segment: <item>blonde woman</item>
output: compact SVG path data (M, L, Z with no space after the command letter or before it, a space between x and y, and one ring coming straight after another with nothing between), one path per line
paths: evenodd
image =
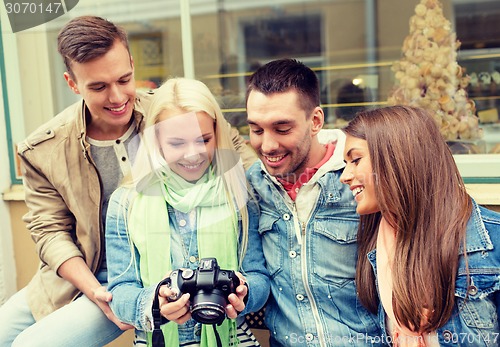
M109 277L109 290L112 294L111 308L118 318L137 327L138 335L146 338L148 345L152 345L152 328L156 328L151 312L153 300L157 299L163 320L162 330L165 346L215 346L217 342L223 346L236 345L259 345L244 322L244 314L261 308L267 299L269 291L268 277L257 227L258 212L249 197L242 164L231 141L230 128L212 94L202 82L183 78L175 78L169 80L158 89L149 109L144 135L134 165L133 173L111 197L106 221L106 247ZM156 294L157 285L174 270L181 268L195 270L200 266L200 259L215 257L221 269L238 271L240 283L229 297L225 312L228 318L215 328L193 320L191 313L192 298L186 293L173 300L176 293L167 285L159 286Z

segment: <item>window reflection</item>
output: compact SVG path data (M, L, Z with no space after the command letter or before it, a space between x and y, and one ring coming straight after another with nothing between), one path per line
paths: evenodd
M272 2L228 0L192 0L190 4L191 26L195 77L206 83L219 100L227 118L243 134L247 133L244 96L248 76L260 65L277 58L290 57L301 60L317 72L321 85L321 101L326 113L326 127L343 127L359 110L385 105L396 81L391 68L394 62L400 59L403 40L409 33L409 20L420 0L386 0L382 1L366 0L277 0ZM76 97L69 92L62 76L64 68L56 49L55 38L60 27L71 17L90 13L105 17L125 27L129 33L138 87L145 89L154 88L169 77L182 76L185 58L182 51L181 9L178 0L146 0L139 2L123 0L118 5L100 0L80 0L78 6L71 10L71 16L65 15L47 25L45 32L52 80L39 81L39 85L51 86L51 97L55 114L73 102ZM496 0L441 0L446 18L450 20L462 44L458 54L458 62L472 79L466 90L469 97L474 100L484 136L477 148L465 150L466 153L500 153L500 28L496 23L500 22L500 3ZM23 32L17 34L20 71L25 71L23 64L36 66L37 48L24 43ZM25 117L38 113L27 97L22 99ZM30 78L21 74L20 78L11 75L7 82L17 78L24 87L30 83ZM31 127L36 128L43 120L25 121Z

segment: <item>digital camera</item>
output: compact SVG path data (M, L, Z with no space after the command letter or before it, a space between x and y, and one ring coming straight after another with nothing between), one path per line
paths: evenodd
M193 319L203 324L219 324L226 318L225 309L227 303L229 294L234 293L240 281L235 272L231 270L223 270L218 266L216 258L202 258L198 268L194 270L188 269L179 269L172 271L167 281L167 283L175 294L168 299L175 302L182 294L186 293L190 294L191 307L190 311Z

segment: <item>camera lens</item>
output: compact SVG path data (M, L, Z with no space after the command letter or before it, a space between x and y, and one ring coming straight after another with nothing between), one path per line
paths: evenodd
M225 313L220 306L210 305L199 305L195 308L193 308L192 315L195 320L203 324L217 324L223 321L225 317Z
M197 293L194 297L192 303L193 301L191 312L193 319L203 324L217 324L221 322L225 319L225 310L226 300L224 296L218 290L214 290L208 293L202 290Z

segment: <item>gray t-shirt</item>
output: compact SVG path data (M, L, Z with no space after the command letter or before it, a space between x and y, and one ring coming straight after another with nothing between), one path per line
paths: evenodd
M102 215L101 215L103 226L105 226L107 210L110 196L120 184L124 176L130 173L133 161L134 162L140 140L134 123L132 124L125 134L115 140L97 140L87 137L87 140L90 145L91 154L102 182ZM107 264L104 260L102 265L103 269Z

